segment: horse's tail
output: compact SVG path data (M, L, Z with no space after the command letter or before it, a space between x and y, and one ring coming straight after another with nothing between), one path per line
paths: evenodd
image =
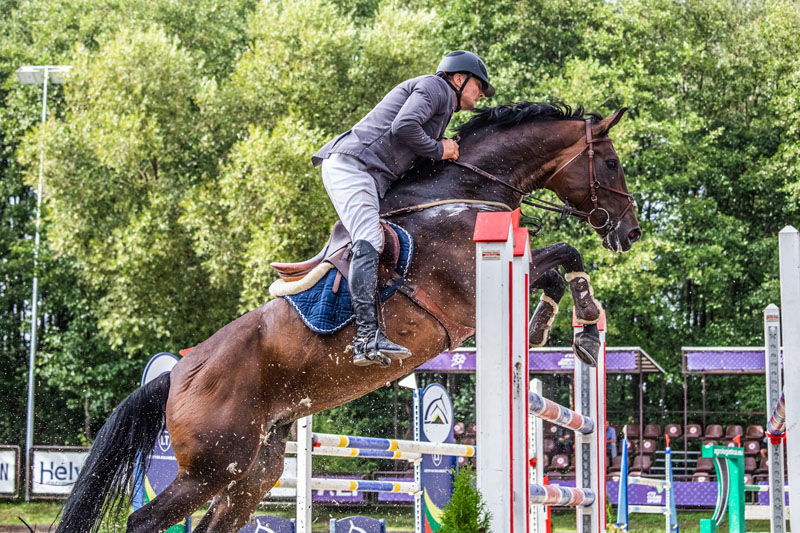
M103 516L112 510L118 516L123 509L127 510L127 500L123 498L134 475L134 468L139 460L149 455L164 424L164 417L171 377L166 373L134 391L118 406L99 432L71 493L63 508L63 516L57 528L56 533L93 533L99 530ZM144 469L140 469L137 478L143 476Z

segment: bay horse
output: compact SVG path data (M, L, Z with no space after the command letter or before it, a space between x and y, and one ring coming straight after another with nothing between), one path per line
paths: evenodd
M421 289L462 330L455 334L404 294L396 294L382 305L389 337L411 349L413 356L384 368L378 366L358 367L350 363L354 324L332 335L320 335L309 330L284 298L277 298L233 321L194 348L167 373L136 390L117 407L99 433L63 511L57 532L84 533L98 531L104 515L128 509L124 496L132 480L136 462L151 451L165 420L179 466L177 477L166 490L127 518L127 530L131 533L164 531L212 499L212 506L194 530L201 532L234 532L243 527L282 473L285 445L291 425L296 419L344 404L406 374L443 351L456 348L475 325L475 255L472 234L478 211L519 208L524 193L547 187L565 203L564 209L583 216L602 238L604 247L616 252L626 251L642 236L624 176L608 132L621 119L624 109L604 118L559 104L522 103L480 110L460 130L460 163L438 162L416 168L391 188L382 202L382 210L414 237L415 254L406 283ZM584 269L576 250L564 243L535 251L530 279L534 287L551 284L553 269L562 263L570 272Z

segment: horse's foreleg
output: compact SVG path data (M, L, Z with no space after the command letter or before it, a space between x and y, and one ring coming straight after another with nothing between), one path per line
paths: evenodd
M551 269L537 279L532 278L530 286L531 292L541 289L543 293L529 323L529 344L534 347L540 347L546 344L554 319L559 309L558 304L565 292L565 282L556 269Z
M588 274L585 273L582 258L580 252L572 246L566 243L558 243L543 248L534 250L532 254L532 261L533 265L531 278L536 280L537 274L541 276L554 267L563 266L566 273L564 277L569 284L575 308L576 320L583 325L599 323L602 310L600 303L595 299Z
M601 346L597 324L601 318L602 309L599 303L594 297L589 278L585 272L582 258L579 251L567 243L558 243L539 249L533 250L531 276L534 284L539 278L552 285L552 273L557 266L563 266L566 272L565 278L571 289L577 322L584 325L584 330L575 336L573 347L575 353L584 363L594 366ZM532 344L539 340L542 344L546 341L546 336L534 337L534 328L549 334L549 326L552 322L549 313L554 317L558 308L543 298L534 314L529 332Z
M284 468L285 445L291 424L285 424L271 428L265 436L256 461L243 478L232 482L215 497L209 510L195 529L196 532L238 531L247 524L258 505L280 477Z

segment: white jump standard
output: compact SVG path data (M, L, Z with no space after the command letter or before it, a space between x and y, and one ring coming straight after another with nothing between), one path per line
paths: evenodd
M605 352L601 350L596 368L590 367L575 359L574 411L562 407L529 390L529 352L528 339L530 248L528 230L519 226L519 211L480 213L476 221L474 237L476 244L476 344L477 448L484 451L478 458L477 468L478 486L492 515L491 530L507 533L531 532L530 505L576 505L578 533L601 533L605 531L605 451L601 432L605 421ZM528 413L547 413L548 419L575 430L576 478L577 488L547 486L531 483L529 474L530 446L528 426Z
M781 293L781 331L783 343L784 382L792 384L800 382L800 326L797 321L800 316L800 235L795 227L787 226L779 234L780 279ZM789 505L797 510L800 499L800 445L800 408L800 387L790 386L783 389L786 407L786 433L787 441L785 458L788 472L789 498ZM791 525L798 526L796 517L800 516L800 512L794 513L789 512ZM794 526L793 530L800 528Z
M781 317L779 308L771 303L764 311L766 398L767 413L771 414L767 424L767 430L770 441L768 448L769 481L768 486L770 509L770 533L786 533L784 472L785 464L783 441L785 437L785 409L781 368L780 348L781 332L780 321Z

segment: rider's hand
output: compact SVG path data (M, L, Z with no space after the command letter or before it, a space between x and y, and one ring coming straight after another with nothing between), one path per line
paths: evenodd
M459 156L459 146L455 140L449 139L445 139L442 141L443 149L442 160L457 160Z

